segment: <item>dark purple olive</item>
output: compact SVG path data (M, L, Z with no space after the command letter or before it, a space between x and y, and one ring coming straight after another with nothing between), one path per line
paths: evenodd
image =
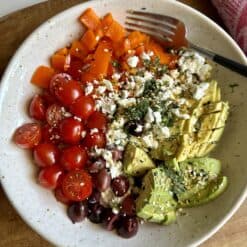
M138 230L138 221L136 217L123 217L119 223L119 228L117 230L118 233L121 237L126 238L130 238L136 235L136 234Z
M112 231L115 227L116 229L117 224L119 220L119 216L118 214L114 214L110 208L106 210L103 217L103 225L108 231Z
M112 154L112 157L114 161L117 161L122 160L123 156L123 151L119 150L115 148L116 149L111 150Z
M88 168L89 173L98 173L101 169L105 168L106 163L105 160L100 158L100 159L97 160L87 165L87 170Z
M101 205L99 204L95 204L91 206L90 206L88 214L88 219L92 222L97 224L102 223L103 219L104 212L105 208Z
M83 221L85 217L86 217L88 213L88 209L86 203L82 202L78 202L74 203L68 207L67 212L68 216L71 220L74 223Z
M117 177L112 180L111 185L113 191L116 196L119 197L123 196L128 190L129 188L129 181L127 177L122 175L121 175Z
M134 199L131 195L130 195L126 197L123 201L121 205L120 210L121 214L125 216L135 216L136 214L136 207Z
M131 121L127 122L124 126L124 129L130 134L136 136L140 136L143 132L143 127L139 122L135 121Z
M106 169L103 169L99 171L100 172L96 174L95 179L95 185L97 189L101 192L103 192L110 187L111 181L111 176L107 171Z
M95 190L94 190L88 199L88 203L90 204L94 204L99 203L101 195L99 191Z

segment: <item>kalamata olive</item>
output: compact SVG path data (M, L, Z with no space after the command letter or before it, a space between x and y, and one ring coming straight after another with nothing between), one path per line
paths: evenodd
M95 205L90 206L89 210L88 219L92 222L97 224L102 223L103 219L103 214L105 209L102 205L98 204L93 204Z
M101 192L103 192L107 189L108 189L111 183L111 176L107 171L106 169L103 169L98 172L100 173L97 173L95 183L96 183L95 185L97 189Z
M94 161L91 163L87 165L87 170L88 168L89 173L98 173L101 169L105 168L106 163L104 159L99 158L98 160Z
M112 157L114 161L117 161L122 160L123 156L123 151L119 150L115 148L116 149L111 150L112 154Z
M118 233L121 237L126 238L130 238L136 235L136 234L138 230L138 221L136 217L123 217L119 223L119 228L117 230Z
M88 199L88 203L90 204L94 204L99 203L101 195L99 191L95 190L94 190Z
M103 224L105 228L109 231L112 231L117 225L119 219L119 215L118 214L114 214L112 211L112 209L108 208L110 209L105 210L105 212L103 218Z
M129 181L127 177L122 175L119 176L114 178L111 183L111 186L114 193L117 197L121 197L122 196L128 191L129 187Z
M131 121L127 122L124 126L124 129L130 134L136 136L140 136L143 132L143 127L139 122L135 121Z
M134 216L136 213L136 208L134 198L130 195L126 197L123 201L120 208L121 214L125 216Z
M76 202L69 206L67 210L67 213L72 222L74 223L83 221L85 217L86 217L88 213L88 209L86 203L82 202Z

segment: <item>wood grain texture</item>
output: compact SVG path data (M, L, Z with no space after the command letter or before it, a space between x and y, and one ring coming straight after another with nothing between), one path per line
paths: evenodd
M15 51L24 39L37 27L46 20L57 13L69 7L85 1L81 0L50 0L45 3L42 3L7 16L0 19L0 31L1 35L0 44L0 49L1 53L0 60L0 77L9 60L13 55ZM52 246L43 239L28 226L21 219L10 204L0 187L0 247L50 247ZM200 247L243 247L247 246L247 201L243 205L228 223L223 228L204 244ZM181 0L181 2L185 3L195 8L204 13L215 21L222 25L216 11L211 4L209 0Z

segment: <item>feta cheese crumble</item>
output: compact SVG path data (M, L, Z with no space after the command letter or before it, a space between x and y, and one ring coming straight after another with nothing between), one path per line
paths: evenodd
M127 59L127 64L132 68L136 68L137 65L139 61L139 58L136 56L132 56Z

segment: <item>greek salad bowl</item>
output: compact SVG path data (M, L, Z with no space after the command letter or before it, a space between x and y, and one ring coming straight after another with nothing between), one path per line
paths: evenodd
M198 246L220 229L239 207L246 197L246 183L247 169L245 163L247 108L246 102L247 90L246 78L232 72L185 48L175 49L165 49L150 37L137 31L126 34L124 23L127 10L132 9L169 15L182 20L186 26L188 40L198 45L243 63L247 63L246 57L229 35L212 21L195 10L176 1L170 0L148 1L144 0L101 0L82 3L59 14L46 22L31 34L16 52L3 76L0 87L0 117L1 121L0 144L0 177L3 188L12 204L27 224L55 246L126 246L167 246L171 247ZM18 147L33 150L33 155Z

